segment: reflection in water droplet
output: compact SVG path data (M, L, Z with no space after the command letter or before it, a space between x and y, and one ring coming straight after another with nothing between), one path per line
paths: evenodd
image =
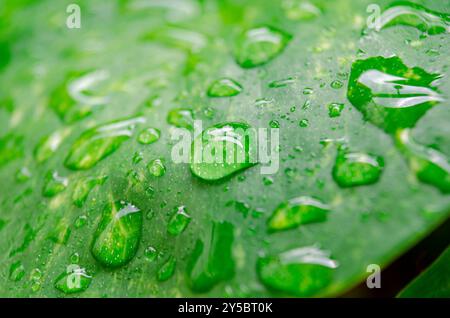
M102 176L100 177L86 177L79 180L76 185L73 192L72 197L73 203L78 207L82 207L84 204L89 194L95 186L104 184L108 177L106 176Z
M92 255L98 262L107 267L119 267L129 262L135 255L141 238L142 222L142 212L134 205L122 201L107 204L103 210L102 216L95 233L91 248Z
M446 33L450 33L450 15L433 11L421 5L409 2L403 1L400 3L395 3L384 11L379 18L378 23L375 23L375 30L379 31L384 28L399 25L405 25L414 27L421 31L432 35Z
M86 290L89 286L92 280L92 276L88 275L85 269L75 264L73 264L68 266L66 271L58 276L55 281L54 285L56 289L66 294L71 294L81 292Z
M398 131L396 138L396 143L399 148L405 155L409 162L410 167L420 181L438 188L443 193L450 194L450 164L447 158L441 153L434 149L426 147L415 142L410 135L411 133L409 129L404 129L406 130Z
M66 189L68 185L69 180L65 177L59 176L58 172L55 171L47 173L43 189L43 196L48 197L52 197L58 194Z
M167 118L167 122L170 124L179 128L185 128L191 130L193 129L193 121L194 121L192 112L190 109L178 108L177 109L173 109L169 111Z
M186 228L190 222L191 221L191 217L187 212L185 206L179 206L176 210L175 212L170 219L167 228L168 233L174 236L176 236L182 233Z
M292 199L287 202L280 204L275 210L267 222L269 231L277 231L291 229L303 224L322 222L326 220L329 210L329 206L314 198L303 196Z
M95 127L86 131L74 142L64 163L67 168L75 170L81 170L88 169L118 149L123 142L129 139L132 135L136 124L144 123L145 119L142 117L135 117L135 118L120 120Z
M265 26L248 30L240 38L236 46L235 55L237 61L240 66L244 68L250 68L265 64L282 52L287 44L292 39L290 35L280 30L270 27Z
M312 296L317 294L331 283L333 275L333 270L338 266L337 262L329 258L329 254L313 246L294 249L275 256L262 257L258 259L257 266L257 273L262 283L269 289L289 295L293 295L301 297Z
M434 86L435 82L441 75L435 74L430 74L417 67L409 68L397 57L386 58L382 57L375 57L364 60L358 60L353 63L348 88L347 96L349 100L363 115L366 120L390 133L395 133L396 129L413 127L420 118L434 105L443 100Z
M238 95L242 90L242 86L237 82L234 80L230 78L222 78L213 82L210 86L208 90L208 96L213 97L229 97Z
M242 123L226 123L213 126L205 130L193 141L191 149L191 163L190 167L193 174L202 179L207 180L219 180L254 165L256 161L254 154L254 145L252 141L255 136L251 136L252 131L249 125Z
M188 284L192 291L202 293L207 292L220 282L228 280L232 278L234 274L234 268L235 266L232 253L232 246L234 238L233 225L227 222L214 222L212 226L211 233L206 241L197 240L195 247L190 257L187 268Z
M160 137L160 132L158 129L152 128L147 128L140 132L138 136L138 142L142 144L150 144L156 142Z
M338 152L332 174L333 178L340 187L351 187L371 184L376 183L379 179L383 170L384 165L384 161L382 157L368 154L351 152L344 147L340 147Z

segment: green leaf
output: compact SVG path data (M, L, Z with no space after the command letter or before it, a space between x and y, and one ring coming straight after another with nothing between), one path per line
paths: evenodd
M68 29L66 7L51 0L33 1L3 1L0 10L0 264L0 297L46 297L313 296L338 296L366 279L369 264L388 265L450 217L449 58L448 4L439 0L419 1L405 10L389 0L381 0L382 28L368 28L368 6L373 0L253 0L77 1L81 8L81 29ZM266 148L269 159L235 163L217 162L231 153L213 152L226 142L237 146L234 155L248 159L258 147L248 141L240 129L263 129L275 140ZM212 162L190 163L174 159L174 152L189 161L194 140L211 147ZM178 147L179 131L190 137L186 147ZM386 9L397 14L391 21ZM236 132L231 140L224 130Z
M404 298L433 298L435 297L446 298L450 297L450 248L447 248L432 265L421 274L404 289L398 296Z

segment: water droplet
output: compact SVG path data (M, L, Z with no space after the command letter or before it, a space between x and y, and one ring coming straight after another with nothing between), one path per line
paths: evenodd
M34 156L37 162L41 163L49 159L57 150L66 136L68 132L59 131L55 132L42 138L36 146L34 150Z
M157 276L158 281L165 281L171 278L175 272L176 262L175 258L172 256L170 256L168 260L164 263L158 271Z
M303 95L310 95L314 93L314 92L313 88L312 88L307 87L303 89Z
M121 201L107 204L103 210L102 216L95 233L91 248L92 254L96 260L106 267L119 267L129 262L135 256L141 236L142 224L142 213L135 205Z
M1 138L0 139L0 168L10 162L23 156L23 137L9 134Z
M284 10L287 18L291 20L298 21L303 21L310 20L315 18L321 14L321 10L309 1L297 0L284 0L282 3L282 7Z
M152 262L156 259L157 255L158 254L156 249L154 247L150 246L145 249L144 254L145 258L149 261Z
M342 82L338 80L334 80L330 85L333 89L339 89L343 87L343 83Z
M91 168L101 160L108 156L118 149L123 142L129 139L132 135L136 124L146 122L142 116L134 118L116 121L93 128L86 131L74 142L64 163L67 168L75 170L82 170Z
M27 167L23 167L16 171L15 178L17 182L22 183L28 181L31 177L32 175L30 171Z
M58 290L66 294L71 294L85 291L89 286L92 280L92 276L87 273L85 269L75 264L73 264L68 266L66 272L62 273L56 278L54 286Z
M176 210L175 212L170 219L167 228L168 233L174 236L176 236L182 233L186 228L190 222L191 221L191 217L187 212L185 206L179 206Z
M191 130L193 130L193 122L194 120L192 111L189 109L180 108L176 108L169 111L167 118L168 123L179 128L185 128Z
M408 160L411 169L416 175L421 182L431 185L439 189L443 193L447 194L450 193L450 164L447 158L440 152L434 149L426 147L415 142L410 135L411 133L409 129L405 129L396 133L396 143L399 148L405 155Z
M270 88L278 88L285 87L292 84L296 82L297 78L293 77L287 77L289 78L274 81L270 82L268 86Z
M73 202L76 206L81 208L84 204L89 194L95 186L104 184L108 177L106 176L102 176L100 177L86 177L79 180L76 185L73 192L72 197Z
M399 25L405 25L414 27L423 32L432 35L446 33L450 33L450 25L449 27L450 19L448 14L437 12L429 9L421 5L414 3L403 1L400 3L395 3L384 11L379 18L379 22L375 24L375 30L379 31L384 28Z
M152 175L156 177L160 177L164 175L166 171L166 169L161 159L154 159L147 165L148 169L151 174Z
M135 152L132 159L133 164L137 164L143 160L144 158L143 153L141 152Z
M333 270L338 266L337 262L329 258L329 254L313 246L311 247L306 247L290 250L275 256L268 256L259 258L257 264L257 273L262 283L269 289L280 292L284 294L293 295L301 297L316 295L327 286L329 285L333 277Z
M78 264L80 259L80 258L79 254L75 252L76 253L73 253L70 257L70 262L73 264Z
M222 78L213 82L208 89L208 96L213 97L230 97L238 95L242 90L242 86L237 82L234 80L230 78Z
M47 237L52 241L55 243L59 244L66 245L69 239L71 234L71 231L70 226L61 221L60 221L52 228Z
M328 106L328 114L330 118L332 118L339 117L341 113L344 108L344 104L342 103L330 103Z
M141 131L138 137L138 142L142 144L150 144L156 142L160 137L160 132L158 129L152 128L148 128L142 131Z
M193 174L202 179L207 180L218 180L224 178L249 167L256 163L254 155L254 146L248 133L251 130L249 125L242 123L225 123L213 126L203 131L192 143L190 167Z
M388 133L394 133L397 129L413 127L420 118L434 105L443 99L434 87L435 81L441 76L437 74L430 74L417 67L409 68L397 57L386 58L382 57L374 57L364 60L358 60L353 63L347 93L348 99L363 115L365 119Z
M272 120L269 122L269 126L272 128L278 128L280 127L280 123L276 120Z
M264 177L263 178L263 184L266 186L271 185L275 182L274 181L272 177L266 177L268 176Z
M52 172L47 173L43 189L43 196L48 197L52 197L60 193L66 189L68 185L69 180L65 177L59 176L58 172L54 171Z
M322 222L326 220L329 209L328 205L314 198L305 196L301 196L290 200L279 205L275 210L267 222L269 231L277 231L290 229L300 226L298 225L318 222Z
M309 122L308 119L303 119L299 121L299 126L303 128L305 128L309 126Z
M232 246L234 238L233 225L227 222L214 222L212 226L210 237L204 242L198 239L188 262L187 268L188 284L192 291L202 293L207 292L220 282L228 280L232 278L234 274L234 268L235 266L232 253Z
M82 216L78 216L77 219L76 219L74 224L75 228L79 229L80 228L84 226L87 222L87 216L85 215L80 215Z
M9 279L16 282L20 281L25 275L25 269L21 262L19 261L15 261L17 262L12 263L9 270Z
M382 157L369 154L352 152L344 147L340 147L337 155L335 164L332 172L333 178L340 187L351 187L371 184L376 183L379 179L383 170L384 165L384 161Z
M265 64L274 58L282 52L287 44L292 39L290 35L280 30L270 27L265 26L248 30L242 35L238 41L235 52L235 56L238 63L242 68L250 68Z

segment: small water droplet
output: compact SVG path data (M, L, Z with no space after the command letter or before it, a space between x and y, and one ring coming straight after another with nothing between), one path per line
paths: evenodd
M171 278L173 275L175 271L176 265L176 259L172 256L170 256L168 260L162 265L158 271L157 276L158 281L165 281Z
M293 77L289 77L287 78L270 82L268 86L270 88L278 88L285 87L294 83L297 81L297 78Z
M129 262L135 256L140 241L142 228L142 213L135 205L121 201L107 204L103 210L102 216L95 233L91 248L92 255L98 262L107 267L119 267Z
M335 80L331 82L330 86L334 89L339 89L343 87L343 83L342 82L338 80Z
M273 178L271 177L263 177L263 183L265 186L272 185L274 182Z
M187 227L191 220L191 216L187 213L185 206L180 206L178 207L177 207L174 213L171 217L168 223L167 229L168 233L174 236L176 236L182 233Z
M16 136L12 134L8 134L1 138L0 139L0 168L10 162L23 156L24 148L23 141L23 137L19 136Z
M25 269L21 262L19 261L15 261L17 262L12 263L9 270L9 279L16 282L20 281L25 275Z
M169 124L179 128L183 128L191 130L193 130L193 124L194 120L192 111L189 109L181 108L177 108L169 111L167 118L167 121Z
M154 247L150 246L148 246L144 251L144 255L146 259L150 262L152 262L156 259L157 255L158 254L156 249Z
M269 126L272 128L278 128L280 127L280 123L276 120L272 120L269 122Z
M309 126L309 122L308 119L303 119L299 121L299 126L303 128L305 128Z
M23 167L16 171L15 178L17 182L22 183L28 181L31 177L32 175L30 170L27 167Z
M160 132L158 129L152 128L148 128L141 131L138 136L138 142L142 144L150 144L156 142L160 137Z
M79 180L76 185L73 192L72 197L73 202L76 206L81 208L84 204L89 194L93 189L95 186L104 184L108 177L106 176L102 176L98 177L86 177Z
M242 86L237 82L234 80L230 78L222 78L215 81L209 86L208 91L208 96L213 97L230 97L238 95L242 90Z
M236 46L235 55L237 61L240 66L244 68L251 68L265 64L281 53L292 37L288 34L281 30L266 26L248 30L242 34Z
M166 169L161 159L155 159L150 162L149 163L147 166L148 169L151 174L152 175L156 177L160 177L164 175L166 171Z
M80 228L84 226L87 222L87 216L85 215L80 215L82 216L78 216L77 219L76 219L74 224L75 228L79 229Z
M328 205L314 198L305 196L301 196L290 200L279 205L268 220L267 224L269 232L291 229L300 226L298 225L318 222L322 222L326 220L329 209Z
M304 21L311 20L315 18L321 14L321 10L317 6L312 3L308 1L298 0L283 0L282 7L284 10L287 18L291 20L298 21Z
M342 111L344 108L344 104L342 103L330 103L328 106L328 114L330 118L340 117Z
M34 150L34 156L37 162L41 163L49 159L57 150L68 133L61 131L57 131L41 139L37 145Z
M47 173L43 189L43 196L48 197L52 197L60 193L66 189L69 181L68 178L60 176L57 171L55 171Z

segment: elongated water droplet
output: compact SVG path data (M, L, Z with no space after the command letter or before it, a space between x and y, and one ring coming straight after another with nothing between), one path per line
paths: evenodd
M54 285L56 289L66 294L72 294L82 292L86 290L89 286L92 280L92 276L87 273L85 269L75 264L67 266L67 270L56 278Z
M136 124L144 123L145 119L142 117L137 117L133 118L116 121L93 128L86 131L74 142L64 163L67 168L77 170L89 169L97 163L118 149L123 142L129 139L132 135Z
M247 30L242 36L241 36L236 46L235 55L237 62L244 68L252 68L267 63L281 53L291 38L291 36L283 31L267 26Z
M431 185L439 189L443 193L450 194L450 164L447 158L440 152L434 149L426 147L415 142L410 135L411 133L409 129L404 129L406 130L399 131L396 136L396 142L398 147L405 155L408 160L411 169L416 175L421 182Z
M434 11L427 8L419 4L403 1L400 3L395 3L387 8L380 16L378 22L374 24L375 30L379 31L382 29L398 25L405 25L414 27L423 32L432 35L446 33L450 33L450 16L447 14Z
M352 152L344 147L340 147L336 159L332 174L334 179L339 186L344 187L349 187L365 185L376 183L379 179L383 170L384 165L384 161L382 157L369 154Z
M68 224L63 223L65 222L59 221L56 225L50 232L48 235L48 238L55 243L59 244L66 245L69 239L71 234L71 230Z
M175 212L170 219L168 225L167 230L169 234L176 236L182 233L186 228L190 222L191 221L191 217L187 212L185 206L179 206L175 211Z
M214 222L212 226L210 237L204 242L197 240L194 250L191 255L187 268L188 280L189 287L195 292L207 292L220 282L228 280L232 278L234 274L234 268L235 266L232 253L232 246L234 238L233 225L227 222Z
M338 266L337 262L331 259L328 253L313 246L294 249L275 256L269 256L258 259L257 266L257 273L262 283L269 289L289 295L293 295L303 297L316 295L327 286L329 285L333 277L333 270Z
M242 90L242 86L237 82L234 80L230 78L222 78L213 82L208 89L208 96L213 97L229 97L238 95Z
M95 233L91 248L92 255L98 262L107 267L119 267L129 262L135 256L140 241L142 228L142 213L135 205L121 201L113 204L109 203L104 208L100 222Z
M226 123L213 126L205 130L193 141L191 149L191 162L190 167L193 174L202 179L207 180L219 180L256 164L255 147L252 141L251 130L249 125L242 123Z
M23 146L23 137L10 134L0 138L0 168L10 162L23 156L24 149Z
M277 231L291 229L303 224L322 222L326 220L329 209L328 205L314 198L305 196L301 196L290 200L287 202L280 204L275 210L268 221L268 231Z
M80 179L77 183L74 189L72 196L73 203L78 207L82 207L84 204L89 194L95 186L104 184L108 177L106 176L102 176L100 177L88 177Z
M15 261L17 262L12 263L9 270L9 279L16 282L20 281L25 275L25 269L21 261Z
M169 111L167 118L168 123L179 128L185 128L191 130L193 129L193 120L194 122L192 110L188 109L182 108L176 108L178 109L173 109Z
M35 148L34 153L35 158L38 163L41 163L49 159L56 151L59 147L63 140L66 136L68 132L59 131L55 132L42 138Z
M160 177L164 175L166 171L165 165L163 163L161 159L155 159L150 162L149 163L147 166L148 169L151 174L156 177Z
M160 132L158 129L152 128L147 128L139 133L138 140L139 143L144 144L150 144L156 142L160 137Z
M441 76L437 74L430 74L417 67L409 68L397 57L386 58L382 57L374 57L364 60L358 60L353 63L348 87L347 96L349 100L363 115L366 120L389 133L395 133L396 129L413 127L420 118L434 105L443 100L435 87L435 81Z
M60 176L57 171L53 171L48 173L47 174L43 190L43 196L48 197L52 197L60 193L66 189L69 181L68 178Z
M297 78L293 77L289 77L287 78L270 82L268 86L270 88L278 88L285 87L294 83L297 81Z
M158 271L157 276L158 281L165 281L171 278L173 275L175 271L176 263L176 259L172 256L170 256L168 260L162 265Z

